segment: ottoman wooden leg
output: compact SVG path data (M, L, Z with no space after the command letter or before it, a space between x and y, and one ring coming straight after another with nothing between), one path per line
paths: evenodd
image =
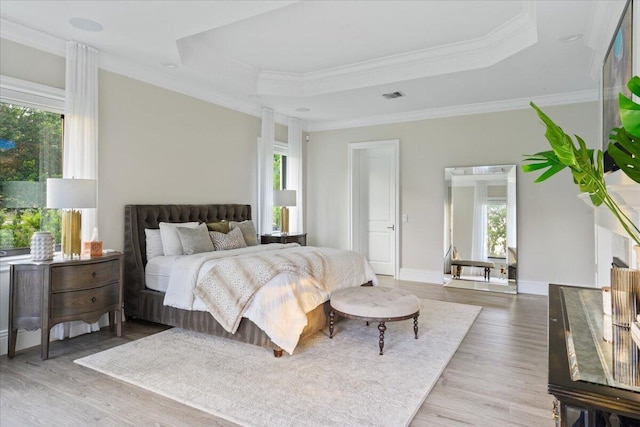
M330 311L329 320L329 327L330 337L332 340L334 329L334 311L332 310Z
M380 322L378 328L380 332L379 339L380 355L383 355L384 339L384 333L387 328L386 327L385 322Z
M420 315L416 315L414 318L414 329L415 339L418 339L418 316Z

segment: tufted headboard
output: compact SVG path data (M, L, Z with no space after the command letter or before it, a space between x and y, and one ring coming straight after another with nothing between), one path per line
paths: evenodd
M158 229L160 222L173 222L173 223L194 221L207 222L213 222L225 220L230 221L242 221L251 219L251 206L240 204L214 204L192 205L172 205L125 205L124 265L124 293L125 305L127 313L136 313L137 311L139 293L145 290L145 275L144 268L146 264L146 247L145 228Z

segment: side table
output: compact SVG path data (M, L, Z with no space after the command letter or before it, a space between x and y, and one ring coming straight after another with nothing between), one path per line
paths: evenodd
M306 246L306 233L292 234L285 234L275 233L269 234L261 235L261 244L276 243L297 243L302 246Z
M16 338L19 329L32 330L41 329L41 358L45 361L48 357L50 329L58 323L74 320L82 320L88 323L95 323L104 313L108 312L110 328L116 324L116 335L121 337L123 255L117 252L98 257L74 259L57 258L51 261L22 261L10 263L9 336L8 357L13 358L15 354Z

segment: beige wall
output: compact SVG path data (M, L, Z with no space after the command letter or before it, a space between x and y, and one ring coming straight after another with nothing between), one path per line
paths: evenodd
M348 143L395 139L400 139L400 214L407 214L410 221L400 224L401 241L400 268L401 277L432 279L443 272L444 167L505 164L521 164L524 155L550 149L543 135L544 130L531 109L338 130L313 132L307 148L307 228L310 244L347 248L348 171L347 157ZM518 211L519 274L521 290L544 293L549 282L574 284L594 286L594 224L592 209L576 197L578 191L567 171L547 182L534 184L535 176L517 171ZM598 138L598 104L590 103L551 107L544 109L570 133L577 133L594 146Z
M106 247L119 249L123 247L124 205L136 203L251 203L255 214L257 178L256 174L257 138L260 133L260 119L119 75L100 70L99 139L99 225Z
M101 70L99 76L99 145L98 226L105 248L123 250L124 216L124 205L130 203L251 203L255 214L257 178L256 174L257 138L260 133L260 119L119 75ZM0 46L0 74L64 89L65 62L63 58L2 39ZM0 353L6 351L6 334L8 319L8 292L9 282L6 263L1 263L0 269ZM18 348L37 343L40 334L25 333L19 336ZM276 133L286 141L287 128L279 125Z
M192 203L225 202L252 203L255 211L256 189L256 139L260 132L260 119L102 70L100 76L99 228L106 248L123 249L123 208L126 203ZM349 142L401 139L401 213L409 215L409 222L400 224L401 242L401 272L422 272L426 276L442 273L443 243L443 171L445 167L490 164L520 164L523 154L548 149L542 129L532 110L526 110L310 133L310 142L304 145L306 172L306 227L311 244L347 247L347 147ZM534 176L518 173L518 210L519 262L521 282L537 285L552 282L592 285L594 281L594 241L593 211L575 197L577 191L567 174L549 182L533 185ZM59 87L64 86L64 58L2 40L0 62L0 74ZM572 133L578 133L590 142L597 140L598 107L596 102L548 108L548 113ZM277 139L286 140L286 126L276 126Z
M0 39L0 74L6 76L41 84L61 89L65 88L65 58L36 49L4 39Z

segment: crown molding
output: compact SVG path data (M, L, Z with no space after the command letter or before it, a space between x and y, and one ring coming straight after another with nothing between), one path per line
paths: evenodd
M584 91L527 99L520 99L450 107L335 121L302 121L302 129L307 132L368 126L384 124L477 114L527 108L531 100L542 106L577 103L598 100L598 91ZM168 70L145 66L133 61L100 51L100 68L230 109L260 118L262 105L241 100L220 93L213 88L207 88L205 83L195 78L188 81L180 81ZM0 17L0 37L12 41L64 57L66 56L66 40L52 35L15 21ZM485 42L474 41L482 45L480 49L491 48L489 40L499 44L501 38L517 38L518 36L509 32L514 31L527 39L533 35L531 24L535 30L535 7L532 1L528 1L522 14L490 35ZM379 71L397 73L403 58L390 57L383 60L387 62L389 69ZM317 76L328 78L327 82L319 82L325 84L333 78L342 79L343 73L339 68L320 72ZM361 73L351 78L367 80L363 76L372 64L362 63L347 68ZM288 116L274 112L274 122L288 126ZM452 50L447 52L452 55L457 48L449 46ZM616 17L614 27L617 23Z
M533 1L525 1L523 10L519 15L482 37L475 39L391 56L379 59L308 73L289 73L266 70L260 72L257 84L257 93L261 95L296 96L314 96L367 87L487 67L492 65L536 43L537 39L537 26L535 5Z
M136 62L104 52L99 51L100 69L112 72L186 95L227 108L257 117L261 117L261 105L241 101L232 97L223 95L213 89L209 89L198 84L197 80L183 81L175 78L169 70L145 66ZM0 17L0 37L5 39L60 56L66 57L66 40L52 35L19 22ZM276 113L274 119L276 123L286 125L288 117L282 114ZM3 83L3 95L7 94L6 85ZM7 81L3 76L3 82Z
M11 20L4 17L0 17L0 37L8 40L42 50L62 57L66 57L66 41L61 38L32 27L26 24Z
M598 101L598 89L535 97L492 102L423 110L401 113L360 118L347 120L306 122L305 130L309 132L342 129L414 121L488 113L498 112L529 108L531 101L542 107L548 106Z

